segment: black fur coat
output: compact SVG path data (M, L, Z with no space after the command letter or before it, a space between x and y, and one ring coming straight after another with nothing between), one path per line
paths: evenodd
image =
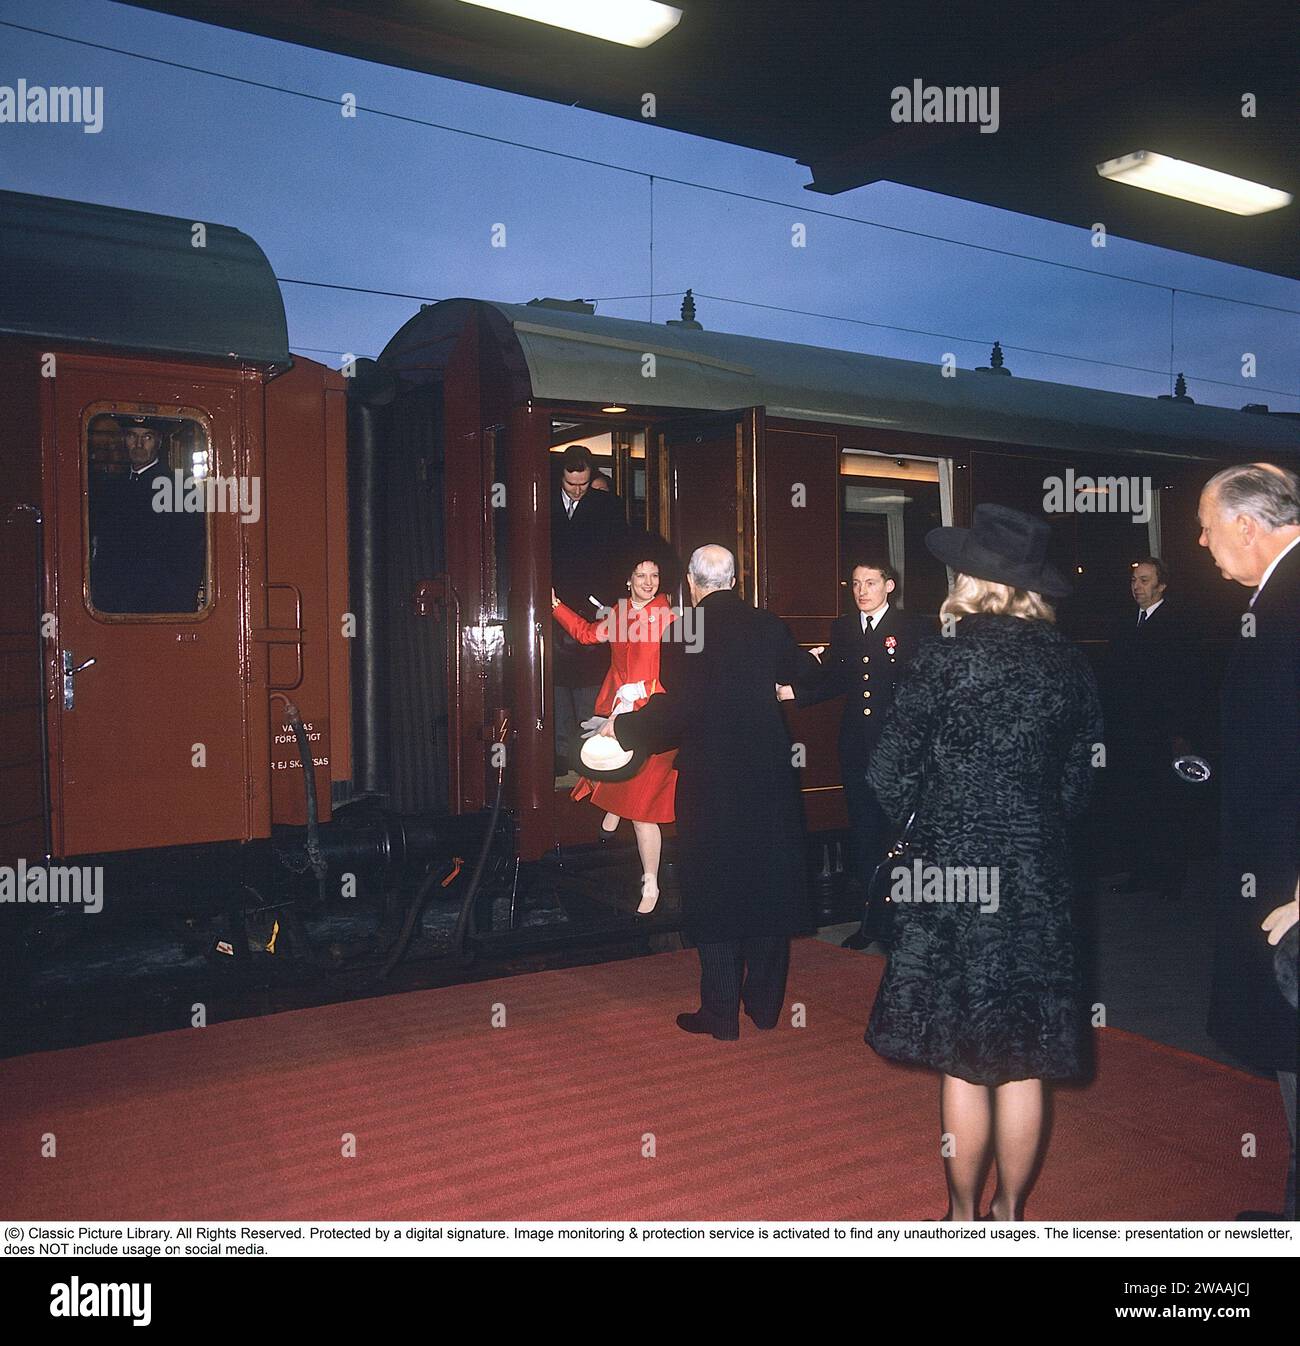
M1026 1078L1067 1078L1083 1074L1085 1017L1080 1004L1068 822L1085 808L1094 779L1094 746L1102 741L1103 726L1095 680L1085 660L1049 622L979 614L959 620L953 637L931 641L919 651L899 692L870 766L869 780L887 814L898 824L916 807L912 856L944 871L943 883L928 890L949 899L898 902L893 947L865 1038L882 1056L930 1066L974 1083L995 1084ZM963 876L984 902L955 901Z

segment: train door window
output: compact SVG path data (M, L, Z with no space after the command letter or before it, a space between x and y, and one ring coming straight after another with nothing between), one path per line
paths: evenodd
M846 449L841 455L841 555L846 573L840 577L846 594L843 606L848 606L847 589L851 567L866 560L885 562L898 574L897 605L915 613L936 613L947 594L946 568L924 547L926 533L944 522L940 464L933 461L892 457L859 449Z
M96 614L139 617L200 613L210 605L209 523L212 457L210 436L205 421L196 414L123 411L119 406L110 411L92 409L85 422L84 442L86 491L86 593Z

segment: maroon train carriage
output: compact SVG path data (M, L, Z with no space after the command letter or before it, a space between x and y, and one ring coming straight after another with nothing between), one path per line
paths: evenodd
M1134 558L1156 553L1176 567L1183 594L1227 618L1233 596L1196 545L1199 486L1224 463L1300 458L1298 419L1028 381L998 369L967 371L712 332L690 319L657 325L598 316L583 303L449 301L424 307L350 380L288 352L282 297L264 255L236 229L83 204L0 192L0 263L9 282L0 316L0 369L7 413L0 426L0 863L103 865L106 910L149 902L169 911L336 900L354 875L364 894L405 895L409 929L427 892L462 858L460 943L473 949L518 943L531 877L591 845L597 815L553 776L549 506L559 450L582 441L607 469L632 521L662 533L682 555L710 540L734 549L742 595L778 613L803 644L823 643L845 600L843 566L859 555L889 556L909 610L937 611L947 576L922 546L929 527L968 520L973 504L991 499L1040 512L1046 477L1140 479L1155 485L1149 519L1101 510L1053 515L1055 560L1079 580L1062 620L1079 641L1100 641ZM160 541L156 572L198 575L164 599L137 575L123 593L104 537L145 429L154 431L168 476L220 485L193 525ZM791 719L807 757L802 779L810 832L826 837L845 826L830 704ZM35 910L10 903L0 920L28 942L43 926ZM614 926L627 929L621 894L606 894Z

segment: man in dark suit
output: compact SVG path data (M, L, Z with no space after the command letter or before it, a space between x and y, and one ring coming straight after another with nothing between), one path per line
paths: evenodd
M686 931L696 944L701 964L700 1010L676 1016L679 1028L727 1041L738 1037L741 1005L758 1029L775 1028L783 1005L791 935L808 921L803 813L788 734L774 688L816 674L815 660L799 648L779 617L746 604L736 592L733 554L720 546L705 546L692 555L687 576L698 637L679 658L679 672L666 693L653 696L642 710L612 716L603 729L624 747L656 753L678 748L676 800L677 862Z
M591 599L610 607L620 597L618 579L613 575L625 528L613 494L590 489L597 468L585 445L568 445L561 459L559 485L552 491L551 514L552 587L563 604L590 621L596 617L598 609ZM609 666L609 650L603 645L583 646L561 631L556 638L553 663L555 718L555 773L558 777L578 765L581 723L593 716L597 693Z
M91 539L90 583L92 603L102 613L195 613L206 560L206 518L203 512L185 512L175 494L175 481L161 453L168 422L140 416L128 418L121 427L130 469L124 477L92 479L89 507ZM155 489L160 481L166 490Z
M1171 898L1181 895L1187 868L1186 831L1192 824L1187 810L1197 802L1171 770L1174 757L1203 748L1199 722L1207 694L1201 645L1177 600L1169 596L1169 570L1159 558L1145 557L1131 566L1129 585L1136 610L1123 621L1112 640L1108 662L1106 714L1111 817L1120 848L1116 863L1129 874L1128 888Z
M1296 949L1281 942L1297 921L1296 893L1300 891L1300 477L1268 463L1229 467L1208 481L1200 500L1201 545L1208 548L1222 574L1252 591L1249 607L1241 615L1222 690L1221 840L1219 894L1209 1032L1219 1043L1255 1067L1276 1071L1290 1133L1290 1164L1283 1213L1243 1212L1245 1218L1295 1218L1295 1165L1297 1018L1278 983L1295 983L1295 970L1279 978L1274 947Z
M793 699L796 707L810 706L841 695L845 697L839 735L840 771L853 838L853 851L858 881L865 886L894 837L887 819L867 781L867 772L896 688L919 645L929 632L928 624L903 613L892 600L897 588L897 574L888 564L872 560L855 565L850 573L854 610L833 622L830 647L812 652L823 657L820 674L800 688L782 690L782 699ZM873 937L865 918L862 927L844 941L844 947L863 949Z

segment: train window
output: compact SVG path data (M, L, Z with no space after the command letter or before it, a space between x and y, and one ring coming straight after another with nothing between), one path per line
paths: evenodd
M207 493L202 483L212 475L212 450L206 427L198 417L176 414L139 414L116 409L91 413L87 419L84 444L87 485L87 589L92 607L100 613L141 616L198 613L209 605Z
M941 524L941 500L938 464L914 459L899 460L863 451L848 450L841 454L841 542L843 606L849 605L847 587L852 566L867 558L885 561L898 573L898 604L915 613L936 613L947 594L947 571L924 547L925 533Z

